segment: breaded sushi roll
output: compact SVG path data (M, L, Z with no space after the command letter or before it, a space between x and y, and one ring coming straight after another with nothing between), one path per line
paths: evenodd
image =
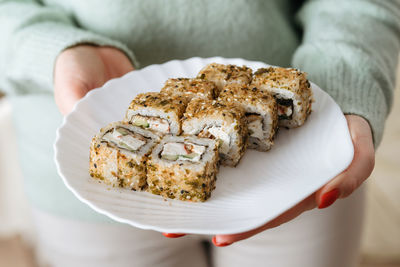
M125 120L133 125L158 132L161 134L170 134L179 135L181 132L181 125L180 120L185 110L187 102L186 98L178 95L169 95L153 92L138 94L131 103L126 113Z
M270 92L277 99L278 109L279 126L290 128L300 127L305 121L311 112L312 100L313 102L311 87L309 82L306 77L306 73L296 69L276 67L271 67L269 68L262 68L257 70L254 75L251 87L255 87L261 90Z
M216 175L218 171L218 148L215 140L193 136L179 136L165 135L157 146L153 150L149 158L147 170L147 177L148 189L151 193L174 199L190 201L202 202L206 200L211 196L211 192L215 187Z
M195 97L210 99L215 99L216 88L215 83L201 79L193 78L169 78L165 83L163 87L160 92L163 93L173 95L177 94L186 97L188 101Z
M246 85L234 84L229 84L224 87L219 96L219 101L231 103L241 106L245 110L245 114L247 121L249 139L248 137L248 147L254 149L261 151L266 151L270 149L273 144L273 141L277 127L278 120L277 111L277 106L276 101L272 95L268 93L260 91L256 87L250 88Z
M214 82L217 85L218 93L222 90L224 86L231 83L235 83L248 85L252 79L252 70L245 66L240 67L235 65L227 65L215 63L211 63L206 66L199 72L197 77L203 79Z
M236 166L244 153L246 148L247 136L247 129L245 113L242 107L228 103L221 103L214 100L197 99L197 97L189 103L183 118L182 127L184 134L216 139L219 144L219 153L221 162L223 165Z
M124 122L114 122L103 128L100 131L92 140L90 148L90 167L89 171L91 176L113 186L123 187L134 190L143 190L146 186L146 167L145 162L154 145L159 141L160 137L151 131L140 128Z

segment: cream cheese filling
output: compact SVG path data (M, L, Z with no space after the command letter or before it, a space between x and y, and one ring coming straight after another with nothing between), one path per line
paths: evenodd
M171 142L169 143L164 144L163 149L161 153L161 157L164 159L175 161L176 160L184 160L189 161L196 162L200 161L201 157L205 151L205 146L193 144L194 143L192 143Z
M248 122L248 126L249 134L252 138L253 137L260 139L263 139L264 135L263 130L263 121L261 116L260 115L250 114L251 115L246 115Z
M139 134L131 132L128 130L121 127L117 127L119 128L116 128L111 132L106 133L102 138L104 141L111 142L118 146L120 148L126 149L132 151L136 151L146 144L146 138Z
M224 132L220 126L213 126L203 130L199 135L199 137L205 137L209 138L212 137L219 141L219 152L225 154L229 153L230 137L225 131Z
M293 113L292 106L288 106L280 105L278 103L278 116L283 116L290 117L292 114Z
M139 126L145 128L149 128L149 129L163 133L169 133L170 131L170 125L168 121L157 117L134 115L131 119L131 123L136 126Z

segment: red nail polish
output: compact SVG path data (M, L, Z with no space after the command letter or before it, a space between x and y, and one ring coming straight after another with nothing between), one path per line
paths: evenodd
M232 243L227 242L223 243L220 243L216 241L216 237L214 236L213 235L212 241L215 246L219 247L223 247L231 245Z
M162 233L165 237L170 238L178 238L184 236L185 236L185 234L169 233Z
M321 209L329 207L331 205L338 199L339 195L339 191L338 189L334 189L322 195L320 204L319 204L318 208Z

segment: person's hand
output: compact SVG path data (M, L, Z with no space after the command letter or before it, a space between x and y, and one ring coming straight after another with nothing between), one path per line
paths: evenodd
M75 103L93 89L101 86L110 79L119 77L130 71L135 70L127 56L121 51L115 48L109 47L102 47L87 45L80 45L64 50L57 58L54 71L54 88L55 100L60 112L64 115L68 114L73 108Z
M217 235L212 238L214 245L221 247L226 246L238 241L246 239L268 229L276 227L295 218L304 212L313 209L317 207L321 209L326 208L333 204L339 198L344 198L348 196L362 184L370 175L374 167L375 157L372 135L370 127L367 121L360 116L352 115L346 115L348 125L354 147L354 157L348 168L317 191L292 208L271 221L260 227L246 232L236 234L224 235ZM183 234L163 234L167 237L179 237Z

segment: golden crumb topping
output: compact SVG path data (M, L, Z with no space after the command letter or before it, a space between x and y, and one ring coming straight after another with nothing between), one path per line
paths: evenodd
M200 97L209 99L213 99L215 96L216 87L214 83L210 81L205 80L196 78L170 78L165 82L164 86L161 90L161 93L172 94L184 95L190 99L194 97Z
M293 68L270 67L268 68L260 68L255 72L253 77L252 86L257 87L261 85L266 86L272 88L277 88L286 89L295 93L299 93L303 90L307 90L310 88L310 84L307 78L307 73L301 71Z
M227 82L240 82L248 85L251 81L252 75L252 70L246 66L227 65L215 63L211 63L202 69L197 76L198 78L212 81L219 80L223 80Z
M150 108L161 109L166 112L173 111L179 114L183 113L188 102L188 101L185 97L178 95L171 95L162 93L154 92L148 92L146 93L142 93L137 95L132 101L130 105L129 109L136 110L146 108Z
M235 84L227 84L224 88L220 93L218 100L221 101L233 103L237 105L247 105L249 104L255 106L260 105L267 106L273 109L276 104L276 101L272 95L272 94L266 91L262 91L255 87L251 87L247 85Z
M206 117L208 116L212 117L221 115L227 119L234 121L239 121L244 118L245 112L243 108L239 106L232 103L221 101L202 99L196 98L190 101L188 105L185 113L184 118L202 117Z

